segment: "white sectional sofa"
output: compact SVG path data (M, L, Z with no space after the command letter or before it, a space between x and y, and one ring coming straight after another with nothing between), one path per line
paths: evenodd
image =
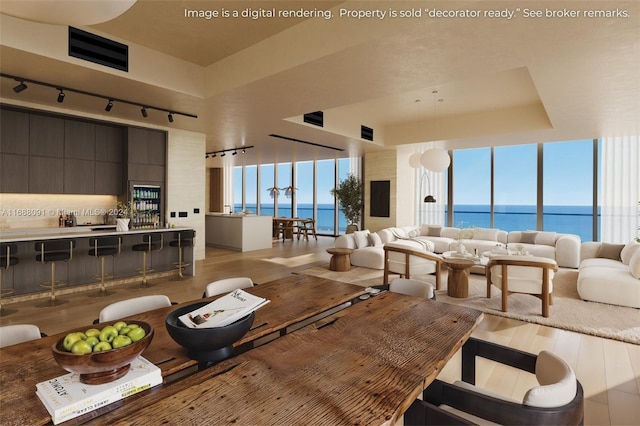
M383 245L394 241L415 248L441 253L457 249L459 243L463 244L468 252L473 252L477 249L479 253L492 250L498 245L514 251L520 246L534 256L549 258L555 260L559 267L578 268L580 261L580 238L576 235L551 232L519 231L508 232L499 229L481 228L464 228L446 227L431 225L423 225L419 227L411 226L386 228L372 234L367 230L340 236L336 239L335 247L348 248L355 250L350 256L352 265L376 269L384 269L384 258Z
M623 245L610 244L597 242L583 242L581 248L581 260L578 273L577 288L580 297L585 300L605 303L636 308L640 308L640 243L633 241Z

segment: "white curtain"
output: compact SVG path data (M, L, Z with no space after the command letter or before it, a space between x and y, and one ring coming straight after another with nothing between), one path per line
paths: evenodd
M640 224L639 212L640 192L640 136L630 136L606 138L602 139L601 192L601 241L611 243L627 243L632 239L638 237L638 228Z
M445 172L435 172L427 170L423 167L419 167L415 169L416 171L416 194L415 196L418 222L417 225L427 224L432 225L445 225L445 210L447 199L447 195L445 189ZM426 195L432 195L436 198L436 203L426 203L423 201Z

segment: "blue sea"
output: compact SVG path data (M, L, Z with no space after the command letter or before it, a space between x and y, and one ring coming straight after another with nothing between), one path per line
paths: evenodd
M545 206L543 212L543 230L575 234L579 235L583 241L597 241L592 232L592 206ZM536 206L524 205L495 205L494 210L494 227L505 231L522 230L536 230ZM490 205L457 205L454 210L453 223L445 226L468 227L490 227ZM332 204L318 204L317 229L319 233L334 235L334 208ZM297 210L297 217L313 217L313 204L299 204ZM278 205L278 216L291 217L292 211L290 204ZM261 209L261 215L274 215L274 209L272 204L262 204ZM347 225L346 219L340 214L338 233L344 233ZM247 205L247 209L256 213L256 205ZM600 228L600 212L598 208L598 228ZM236 212L242 209L241 205L235 205Z

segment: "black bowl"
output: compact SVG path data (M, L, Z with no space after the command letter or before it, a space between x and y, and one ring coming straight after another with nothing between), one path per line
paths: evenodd
M165 322L168 333L177 343L186 348L190 358L201 362L217 362L230 357L233 353L233 344L242 338L249 330L254 322L255 316L254 312L227 326L211 328L190 328L183 325L178 318L183 315L195 310L210 303L210 301L197 303L176 309L168 315Z

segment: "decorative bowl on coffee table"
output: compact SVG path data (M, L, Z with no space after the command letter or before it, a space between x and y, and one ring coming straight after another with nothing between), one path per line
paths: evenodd
M57 363L66 371L80 374L80 382L87 384L104 384L119 379L129 371L130 363L148 347L154 335L154 329L150 324L142 321L129 320L126 324L136 324L145 330L146 335L142 339L127 346L114 349L86 354L77 354L66 351L63 346L64 336L52 346L52 354ZM117 321L112 321L99 324L100 328L113 324Z
M190 358L202 362L214 363L230 357L233 353L233 344L239 340L250 330L255 318L254 312L229 325L211 328L190 328L184 325L180 322L179 317L195 310L210 303L210 301L205 301L179 308L170 313L166 319L166 327L169 334L176 342L187 349L187 353Z

